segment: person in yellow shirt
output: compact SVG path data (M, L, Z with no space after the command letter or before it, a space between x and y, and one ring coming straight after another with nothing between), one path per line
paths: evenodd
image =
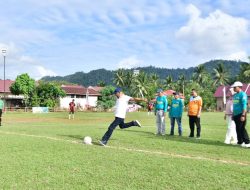
M188 106L188 113L189 119L190 133L189 137L194 137L194 129L196 124L197 130L197 136L196 134L197 139L200 139L201 127L200 122L200 118L202 106L202 98L199 96L198 95L195 89L192 89L191 95Z

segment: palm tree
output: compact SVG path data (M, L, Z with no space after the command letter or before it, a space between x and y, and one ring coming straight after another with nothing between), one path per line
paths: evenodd
M179 87L177 90L182 91L182 92L184 96L185 84L186 80L185 82L185 77L183 74L179 76L177 82L177 83Z
M134 96L139 97L143 97L148 95L149 86L147 85L149 84L148 79L148 75L146 73L142 72L140 72L139 75L136 76L133 81L131 87L131 94Z
M164 87L168 89L173 89L173 80L172 76L169 75L165 78L164 83Z
M248 56L249 62L248 64L244 64L243 67L243 75L246 77L250 77L250 56Z
M124 87L125 86L125 82L126 78L125 75L126 77L125 70L123 69L119 69L119 71L118 69L116 73L115 71L114 80L114 84L118 85L116 86Z
M229 84L230 80L228 71L225 68L223 63L219 63L221 64L218 64L216 68L212 69L214 70L214 82L213 84L214 86L221 85Z
M202 64L200 65L199 65L195 68L192 79L196 82L202 86L204 86L205 82L206 83L208 79L208 74L206 70L204 65Z
M156 73L152 73L154 74L151 74L149 78L152 83L154 87L157 87L159 83L159 77Z
M237 78L238 80L245 83L249 83L250 81L250 63L244 63L240 65L240 71Z

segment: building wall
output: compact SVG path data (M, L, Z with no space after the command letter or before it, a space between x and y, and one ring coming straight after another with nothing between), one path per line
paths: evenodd
M86 97L77 98L75 97L71 98L73 97L66 96L68 97L60 98L60 108L63 109L67 109L69 108L69 104L72 100L73 99L75 100L76 108L81 110L85 109L87 104ZM97 102L98 98L97 96L89 96L88 99L88 105L92 107L96 107L97 106Z
M217 98L217 111L224 111L224 107L223 98Z
M215 99L217 100L217 111L224 111L225 109L225 107L223 103L223 98L219 98ZM248 97L248 111L250 107L250 97Z

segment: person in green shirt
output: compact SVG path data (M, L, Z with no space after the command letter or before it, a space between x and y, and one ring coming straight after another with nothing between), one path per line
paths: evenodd
M168 105L167 97L163 94L163 90L162 89L158 89L157 91L158 95L156 98L155 107L156 125L157 126L156 131L156 135L165 135L165 127L166 129L165 120L165 116L167 111Z
M182 136L182 124L181 122L183 110L183 101L180 99L179 94L178 92L174 92L173 95L174 95L174 99L173 99L171 104L169 113L171 128L170 135L174 135L174 131L175 121L175 119L178 125L178 130L179 136Z
M2 118L2 114L4 107L4 103L1 97L0 102L0 125L1 127Z
M250 148L250 144L249 137L247 131L245 127L246 127L247 111L247 95L242 89L243 84L241 82L237 81L230 87L233 87L234 91L236 92L233 97L233 119L235 122L236 126L237 140L238 140L237 144L241 145L243 147Z

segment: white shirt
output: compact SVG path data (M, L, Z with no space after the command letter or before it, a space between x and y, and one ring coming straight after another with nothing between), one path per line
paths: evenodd
M129 101L131 98L131 97L124 94L122 95L118 98L117 97L115 108L115 117L117 117L125 119L127 109Z

